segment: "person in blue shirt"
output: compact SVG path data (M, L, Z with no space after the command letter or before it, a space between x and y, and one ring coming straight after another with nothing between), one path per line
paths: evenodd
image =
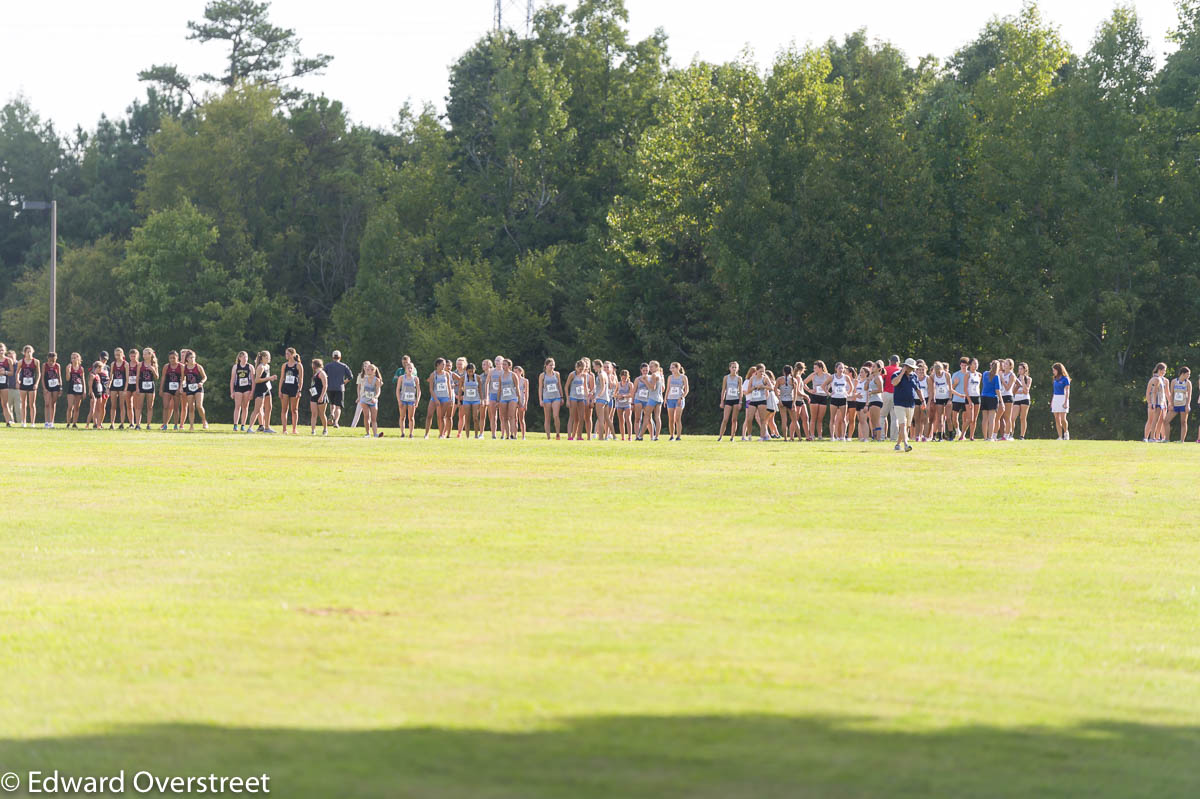
M999 421L1004 415L1004 404L1001 392L1000 369L1000 360L992 360L988 370L982 377L980 389L980 403L983 419L983 432L985 441L996 441L999 430Z
M1070 403L1070 378L1062 362L1057 362L1052 365L1053 381L1053 393L1051 407L1059 440L1070 440L1067 419Z
M918 363L912 358L908 358L890 378L893 389L893 406L891 416L891 422L897 436L897 443L894 448L897 451L910 452L912 448L909 442L909 428L912 422L915 406L920 396L920 389L914 374Z

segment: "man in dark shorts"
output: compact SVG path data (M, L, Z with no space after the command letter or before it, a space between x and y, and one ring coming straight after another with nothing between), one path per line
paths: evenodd
M328 379L328 384L326 393L334 427L339 428L339 421L343 409L345 385L353 379L353 372L342 361L341 351L333 350L332 359L324 368Z

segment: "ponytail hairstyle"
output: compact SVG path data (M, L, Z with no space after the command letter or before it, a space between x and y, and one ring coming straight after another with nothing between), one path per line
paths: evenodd
M1167 366L1164 362L1159 362L1154 369L1154 373L1163 372L1165 373Z
M323 369L323 363L322 359L318 358L314 358L311 362L311 368L313 369L314 373L319 370Z
M785 364L781 370L781 374L785 377L790 377L793 372L792 366Z
M298 355L294 347L288 347L285 351L285 357L289 360Z
M814 371L818 370L824 372L828 371L825 364L823 360L817 359L819 360L814 361Z
M266 350L258 351L255 362L256 366L259 365L263 365L270 356L270 352Z

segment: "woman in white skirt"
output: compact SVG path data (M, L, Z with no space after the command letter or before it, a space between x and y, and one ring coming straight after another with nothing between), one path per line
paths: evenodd
M1062 363L1057 362L1052 365L1053 383L1053 393L1051 407L1059 440L1069 440L1069 432L1067 420L1070 404L1070 377Z

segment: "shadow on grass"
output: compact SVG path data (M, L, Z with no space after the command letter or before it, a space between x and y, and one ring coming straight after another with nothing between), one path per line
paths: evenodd
M442 728L410 728L371 730L250 729L174 724L118 728L109 733L67 738L0 740L0 771L59 770L64 774L91 775L147 769L160 775L271 775L272 795L287 797L646 797L947 797L1179 797L1200 795L1200 728L1100 722L1064 729L1005 729L975 726L920 733L888 731L872 719L732 715L695 717L611 716L567 719L548 728L524 733Z

